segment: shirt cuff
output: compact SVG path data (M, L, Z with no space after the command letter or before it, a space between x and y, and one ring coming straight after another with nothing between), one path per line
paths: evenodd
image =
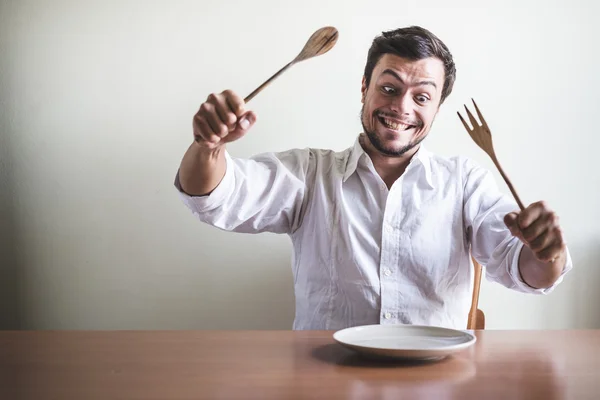
M207 195L199 196L190 195L184 192L179 181L179 169L177 172L174 185L178 189L180 197L185 205L193 211L197 213L200 213L212 210L221 206L233 191L235 182L234 171L234 164L232 159L229 154L225 150L226 167L225 174L222 180L212 192Z
M572 269L572 260L568 248L566 250L566 262L562 272L558 279L550 286L546 288L535 288L527 284L522 278L519 268L519 258L524 245L519 239L518 246L512 256L512 259L509 265L509 273L512 279L519 291L534 294L548 294L552 292L556 286L561 283L565 274Z

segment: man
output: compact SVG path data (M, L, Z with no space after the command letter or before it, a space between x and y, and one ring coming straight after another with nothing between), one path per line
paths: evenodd
M268 231L289 234L293 243L293 272L296 301L295 329L340 329L351 326L381 323L425 324L465 329L470 305L473 276L470 253L485 267L487 278L514 290L531 293L549 293L573 266L555 214L542 202L534 203L520 213L513 200L499 192L489 173L465 158L443 158L430 153L420 144L429 132L440 106L451 92L455 78L455 66L448 48L432 33L420 27L410 27L384 33L375 39L369 52L362 84L362 122L364 133L359 135L353 147L341 152L311 149L262 154L248 159L234 159L225 151L226 144L244 136L257 120L256 114L245 109L243 100L231 91L210 95L195 116L193 123L195 140L184 156L175 182L184 202L200 220L224 230L251 233Z

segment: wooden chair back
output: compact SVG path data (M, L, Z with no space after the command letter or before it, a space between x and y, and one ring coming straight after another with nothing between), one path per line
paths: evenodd
M481 330L485 329L485 316L482 310L479 309L478 306L479 297L481 280L482 276L482 267L472 256L472 259L475 271L474 276L474 283L472 297L472 302L471 307L469 313L467 325L467 329L474 330Z

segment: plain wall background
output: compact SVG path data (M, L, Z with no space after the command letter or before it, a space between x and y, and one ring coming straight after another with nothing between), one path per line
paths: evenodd
M290 329L294 311L289 239L285 236L229 234L199 223L180 201L172 182L181 157L191 141L191 118L209 93L229 88L246 95L295 56L313 31L325 25L335 25L341 33L336 47L324 56L294 66L248 105L259 114L259 121L247 138L228 147L233 156L249 156L258 152L310 147L341 149L351 146L359 132L360 86L367 51L374 36L384 30L416 24L429 28L447 44L454 55L458 71L454 92L442 107L425 146L444 155L464 154L493 170L493 164L468 136L455 113L473 97L478 102L491 128L500 160L526 204L544 198L559 213L576 267L554 293L545 297L526 296L484 281L480 302L490 328L600 328L600 267L600 180L596 165L600 143L597 126L599 81L598 74L598 2L555 0L543 3L528 0L485 6L480 1L326 1L290 2L268 1L70 1L0 1L0 329ZM509 192L494 169L500 188Z

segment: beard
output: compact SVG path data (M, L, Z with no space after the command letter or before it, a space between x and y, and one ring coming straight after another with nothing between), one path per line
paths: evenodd
M427 135L426 134L414 141L412 141L405 145L399 148L394 147L389 145L386 145L376 133L375 130L369 130L366 126L364 120L365 117L364 112L364 103L361 109L361 122L364 131L374 148L383 155L390 157L398 157L403 155L420 144L424 140ZM414 124L419 127L422 124Z

